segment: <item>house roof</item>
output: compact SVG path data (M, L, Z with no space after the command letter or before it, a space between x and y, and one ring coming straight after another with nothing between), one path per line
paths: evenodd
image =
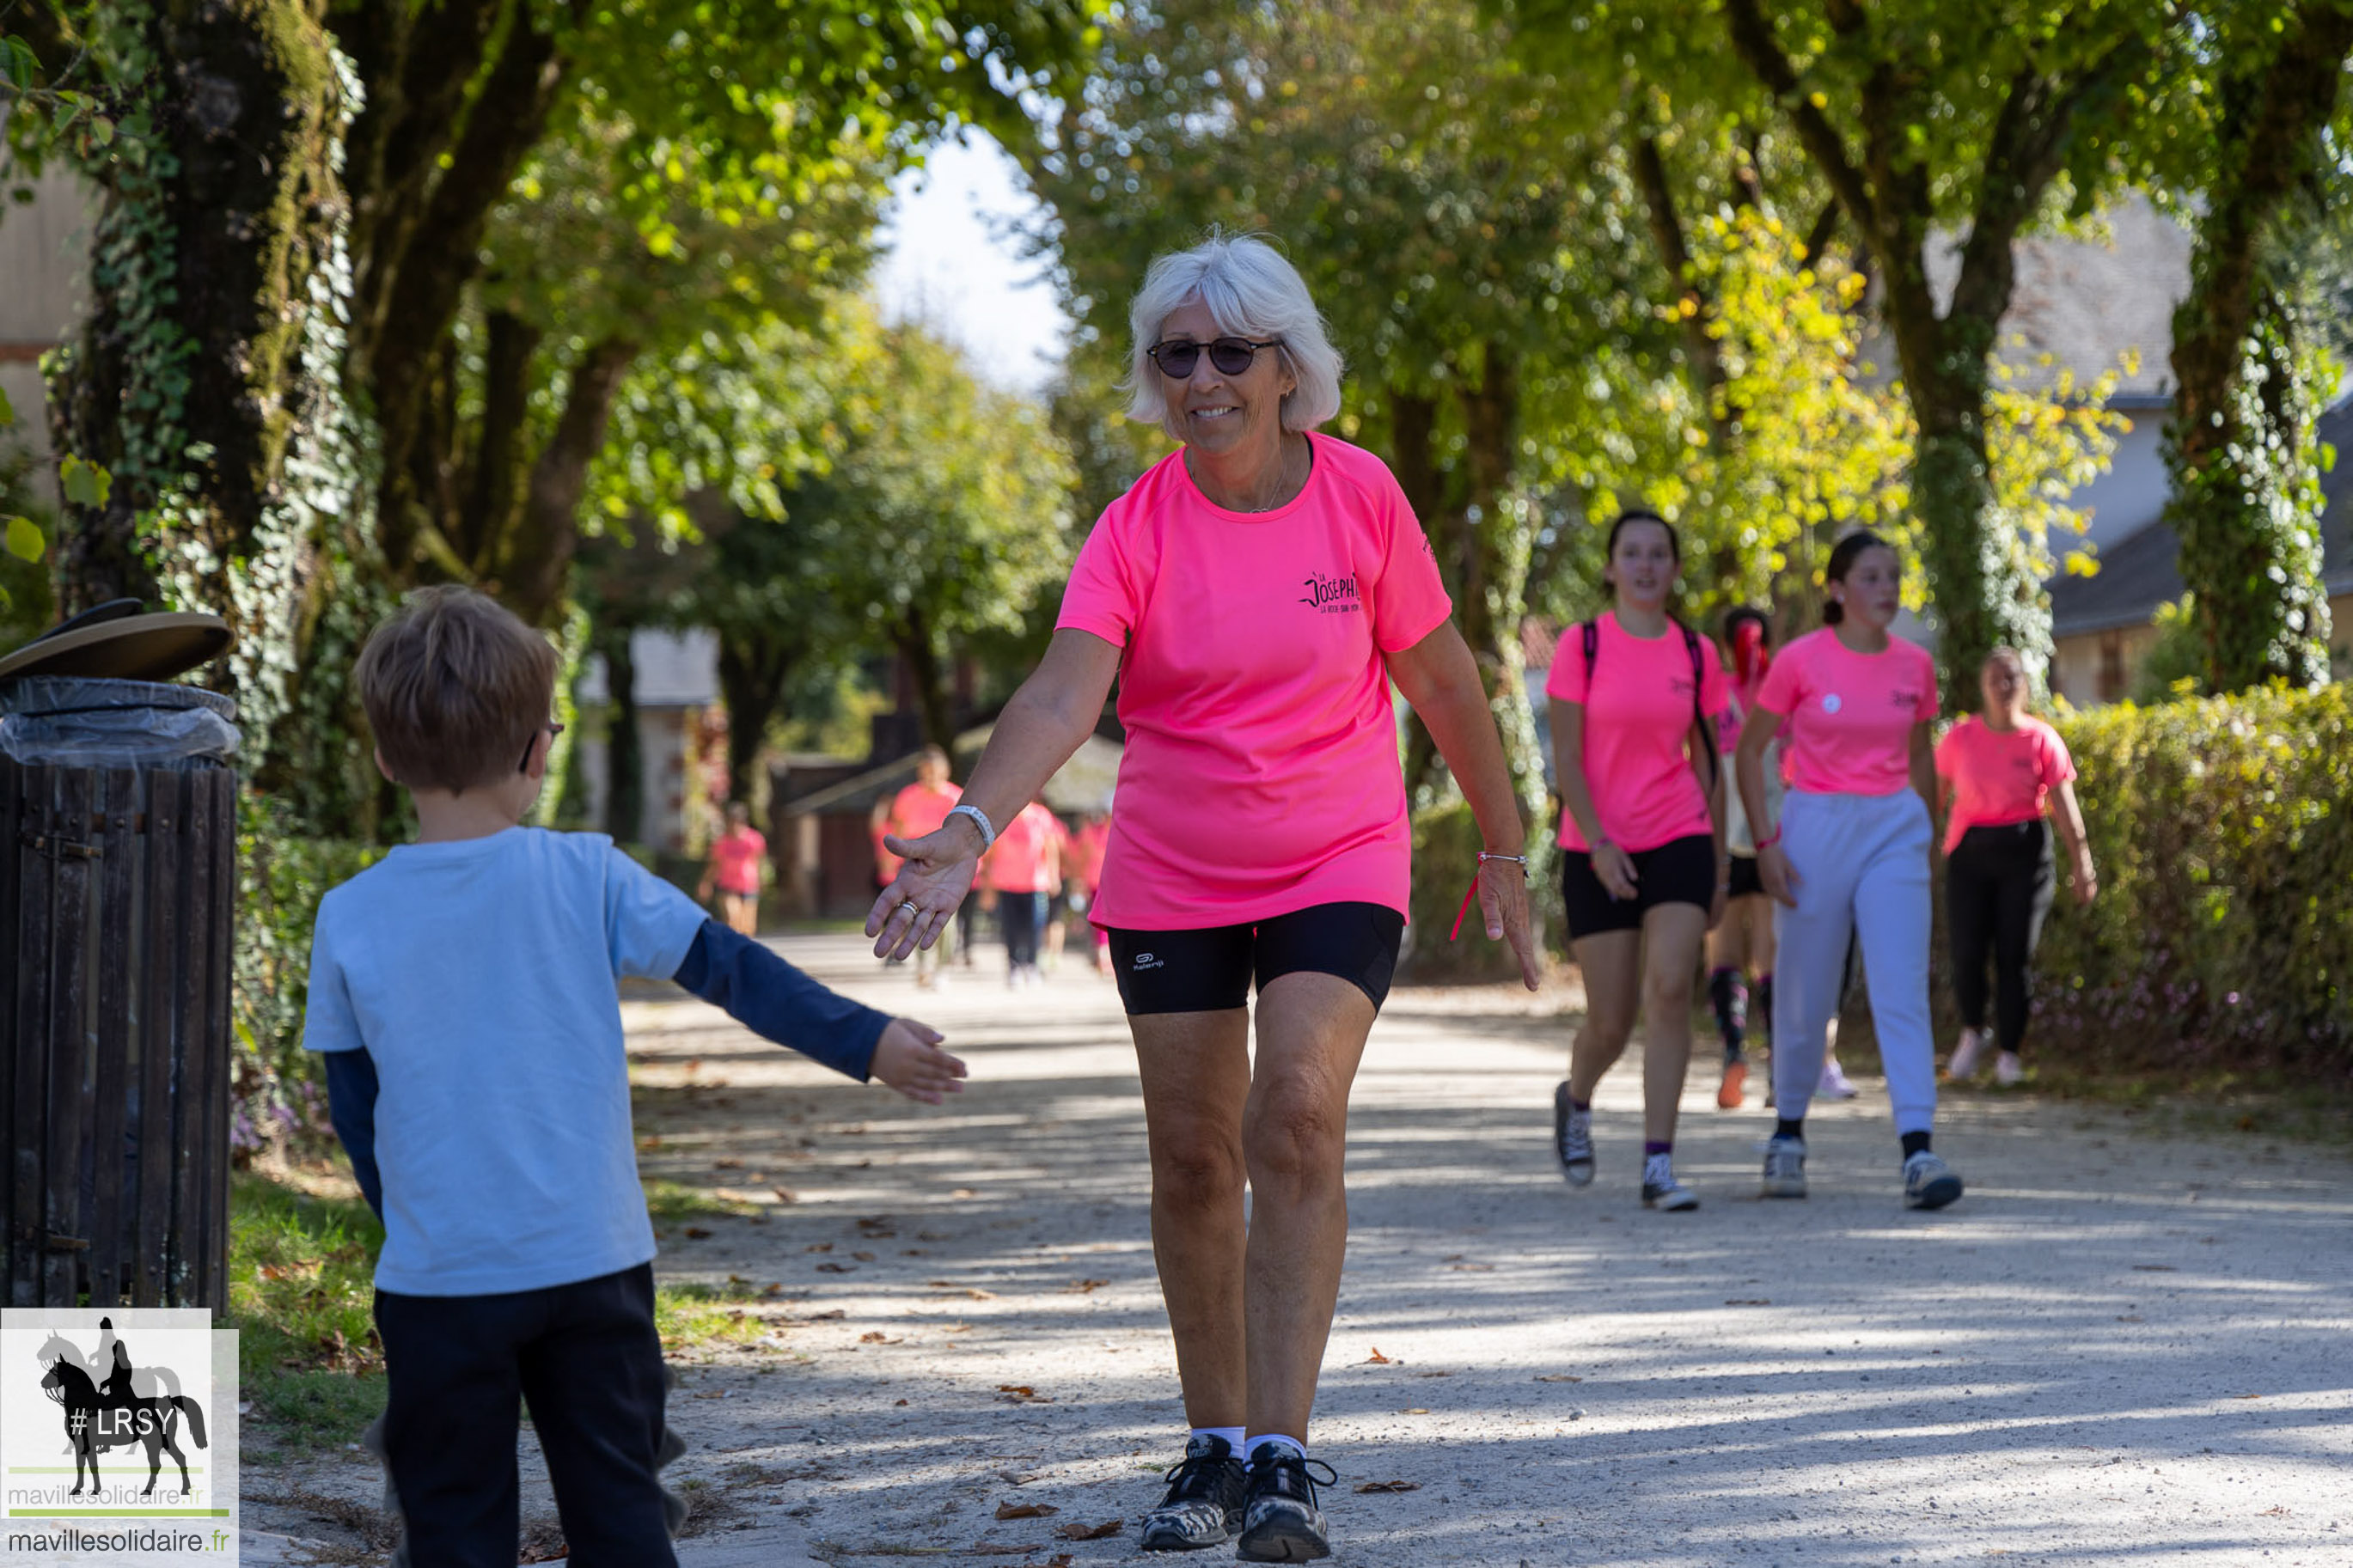
M2099 572L2091 577L2062 577L2050 584L2055 637L2067 637L2147 624L2159 606L2180 597L2184 585L2179 571L2179 540L2171 527L2158 521L2101 552ZM2322 518L2323 581L2331 595L2353 593L2353 397L2325 413L2316 423L2318 438L2346 455L2321 480L2327 504Z

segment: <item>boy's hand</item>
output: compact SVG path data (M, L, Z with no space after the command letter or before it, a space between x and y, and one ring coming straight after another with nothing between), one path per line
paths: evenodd
M961 1059L937 1047L943 1037L931 1027L911 1019L896 1018L889 1024L875 1047L870 1075L912 1100L936 1106L948 1094L962 1092L968 1069Z

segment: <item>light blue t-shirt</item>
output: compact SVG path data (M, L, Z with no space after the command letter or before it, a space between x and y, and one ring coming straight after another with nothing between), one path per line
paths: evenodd
M705 920L698 905L619 852L606 837L517 827L480 839L404 846L323 897L314 929L304 1047L318 1052L366 1048L380 1081L374 1122L386 1238L375 1276L380 1289L423 1296L488 1295L577 1282L647 1263L657 1252L637 1168L617 977L674 975Z

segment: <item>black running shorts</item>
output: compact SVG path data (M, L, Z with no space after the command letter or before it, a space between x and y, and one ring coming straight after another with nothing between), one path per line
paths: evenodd
M1758 859L1755 855L1736 854L1731 857L1728 899L1735 900L1751 896L1765 896L1766 890L1761 881Z
M1567 929L1572 940L1619 931L1640 931L1649 909L1670 903L1694 904L1704 911L1712 906L1715 886L1715 843L1710 836L1694 835L1630 855L1637 877L1635 897L1613 900L1594 871L1589 852L1563 850L1561 874Z
M1358 986L1378 1009L1391 986L1404 925L1401 912L1366 901L1325 903L1254 922L1211 928L1168 931L1108 930L1109 944L1124 1011L1133 1016L1236 1009L1246 1005L1253 981L1261 993L1280 975L1302 972L1331 974Z

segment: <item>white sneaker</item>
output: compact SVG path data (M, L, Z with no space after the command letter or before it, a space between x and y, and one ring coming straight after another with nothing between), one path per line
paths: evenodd
M1981 1030L1964 1029L1947 1064L1947 1076L1951 1081L1961 1082L1973 1078L1978 1069L1989 1043L1988 1036Z
M1807 1196L1807 1184L1804 1168L1807 1146L1799 1138L1777 1136L1767 1144L1761 1195L1770 1198L1803 1198Z
M1937 1154L1925 1149L1908 1157L1903 1167L1906 1206L1930 1210L1940 1209L1957 1200L1965 1191L1962 1180Z
M1997 1056L1993 1070L1993 1079L1996 1085L2005 1088L2013 1087L2022 1082L2026 1073L2016 1052L2004 1051Z
M1669 1212L1684 1212L1700 1206L1698 1194L1677 1179L1673 1173L1670 1157L1662 1154L1646 1157L1641 1191L1641 1201L1644 1206Z
M1594 1179L1596 1164L1590 1130L1591 1111L1575 1110L1570 1099L1568 1083L1563 1082L1556 1088L1555 1154L1567 1180L1574 1187L1588 1186Z
M1854 1099L1859 1092L1855 1086L1849 1080L1835 1059L1826 1059L1816 1092L1817 1097L1838 1100Z

